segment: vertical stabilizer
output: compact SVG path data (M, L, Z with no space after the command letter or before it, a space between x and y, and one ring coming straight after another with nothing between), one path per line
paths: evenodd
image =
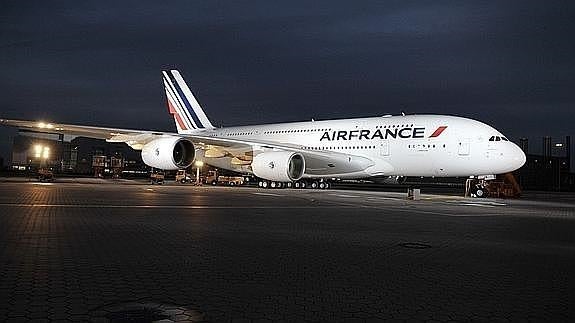
M178 132L181 133L191 132L195 130L213 129L214 128L196 99L180 74L177 70L162 71L164 85L167 98L167 103L169 112L174 118Z

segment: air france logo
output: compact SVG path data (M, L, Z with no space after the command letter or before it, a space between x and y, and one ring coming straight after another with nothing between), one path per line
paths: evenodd
M410 138L424 138L425 128L423 127L405 127L403 128L383 129L378 129L374 131L367 129L346 131L344 130L328 132L329 131L324 132L320 140L321 141L327 140L328 141L353 140L355 137L359 140L365 140L397 138L401 138L405 139ZM439 136L448 126L441 126L434 131L430 138Z

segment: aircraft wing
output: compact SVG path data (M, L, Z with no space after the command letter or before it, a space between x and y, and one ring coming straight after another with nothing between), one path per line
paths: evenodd
M151 141L161 136L181 136L175 133L137 130L114 128L74 125L46 122L28 121L20 120L0 119L0 125L10 126L40 132L58 134L65 134L75 136L80 136L92 138L103 139L109 142L124 142L136 150L141 150L142 146Z
M217 149L227 154L235 155L253 151L280 150L297 152L303 155L306 161L305 176L335 176L363 171L375 164L373 160L365 157L330 151L306 150L302 146L286 143L268 142L264 140L245 140L234 138L223 138L201 134L181 134L175 133L112 128L29 121L4 119L0 119L0 125L4 125L41 132L105 139L109 142L123 142L137 150L141 150L146 143L163 136L172 136L188 138L193 142L195 146L206 150Z

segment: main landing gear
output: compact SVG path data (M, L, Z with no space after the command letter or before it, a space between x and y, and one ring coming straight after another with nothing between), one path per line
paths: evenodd
M306 189L304 188L313 189L327 189L331 188L331 183L323 180L303 180L292 182L279 182L263 180L258 181L258 187L263 188L283 188Z

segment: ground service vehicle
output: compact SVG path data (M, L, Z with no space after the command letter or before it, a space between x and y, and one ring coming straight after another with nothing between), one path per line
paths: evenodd
M163 171L152 171L151 175L150 173L151 184L156 184L161 185L164 183L165 175Z
M192 177L188 174L187 174L186 170L182 169L184 170L178 170L176 174L175 181L183 184L187 183L191 183L193 181Z
M38 172L37 177L39 181L52 181L53 179L53 173L51 170L44 168L42 168L38 170Z
M208 183L214 186L219 185L238 186L243 184L245 179L241 176L218 176L216 171L210 171L207 177L206 178L206 183Z

